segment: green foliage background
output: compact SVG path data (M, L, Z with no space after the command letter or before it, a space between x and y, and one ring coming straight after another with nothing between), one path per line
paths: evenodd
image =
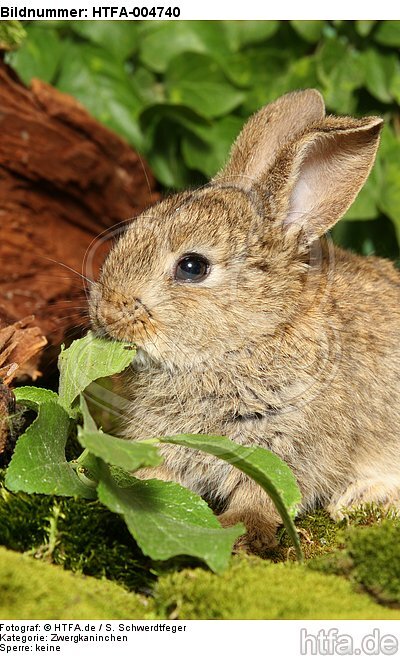
M38 77L75 96L101 121L120 134L146 157L160 183L167 189L177 189L202 183L219 169L226 158L230 145L248 116L264 104L293 89L315 87L323 93L329 112L354 115L381 114L386 120L381 146L375 167L367 184L345 218L333 231L337 242L366 254L374 253L398 259L400 239L400 21L31 21L24 24L27 36L21 47L6 57L25 82Z

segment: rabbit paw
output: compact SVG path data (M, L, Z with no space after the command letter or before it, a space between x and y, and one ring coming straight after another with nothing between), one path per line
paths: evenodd
M244 552L260 555L277 546L276 533L278 523L270 519L260 515L253 514L246 514L230 510L227 511L218 516L218 518L222 526L227 527L232 526L238 523L243 523L246 528L246 533L238 538L235 543L233 549L234 553Z
M332 498L327 508L328 512L335 521L339 521L346 517L351 511L364 504L376 504L387 509L392 508L400 510L400 481L389 482L385 482L381 480L367 479L353 482L343 493Z

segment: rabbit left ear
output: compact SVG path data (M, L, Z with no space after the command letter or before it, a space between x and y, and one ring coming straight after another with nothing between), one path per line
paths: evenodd
M378 117L369 117L362 119L328 117L320 125L294 143L283 149L268 176L275 187L271 192L276 217L288 228L301 228L311 240L320 236L335 224L347 210L357 195L368 176L373 164L379 143L379 136L383 121Z
M301 134L311 125L322 120L326 114L323 99L320 93L314 89L307 89L288 93L262 108L248 120L232 147L229 159L225 167L215 176L214 181L236 185L248 191L272 165L283 146L296 138Z

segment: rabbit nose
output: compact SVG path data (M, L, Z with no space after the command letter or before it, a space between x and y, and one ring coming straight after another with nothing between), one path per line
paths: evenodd
M119 295L113 295L110 297L103 297L103 302L107 305L121 311L134 312L143 306L139 298L127 298L122 296L118 294Z
M143 310L143 304L139 298L134 298L133 300L125 299L120 299L118 303L118 308L123 311L126 311L135 313L139 310Z

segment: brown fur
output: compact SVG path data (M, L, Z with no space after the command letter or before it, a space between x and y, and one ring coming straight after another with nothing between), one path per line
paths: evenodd
M381 119L324 118L322 99L315 90L286 95L248 121L232 150L227 167L206 188L170 197L135 220L108 256L91 298L92 323L113 338L129 340L140 346L128 387L129 403L125 433L129 440L183 433L224 434L239 443L261 445L279 454L294 471L303 495L302 509L314 507L317 502L326 506L334 517L340 517L344 507L371 501L400 504L400 278L390 262L371 257L363 258L332 246L323 234L342 216L362 186L372 166L378 144ZM156 470L143 470L142 475L177 481L212 499L224 508L220 522L227 525L243 520L249 531L239 545L258 552L270 545L279 519L269 498L255 483L229 465L203 453L164 444L164 464ZM177 283L172 277L173 265L182 254L196 251L211 261L211 274L200 284Z

